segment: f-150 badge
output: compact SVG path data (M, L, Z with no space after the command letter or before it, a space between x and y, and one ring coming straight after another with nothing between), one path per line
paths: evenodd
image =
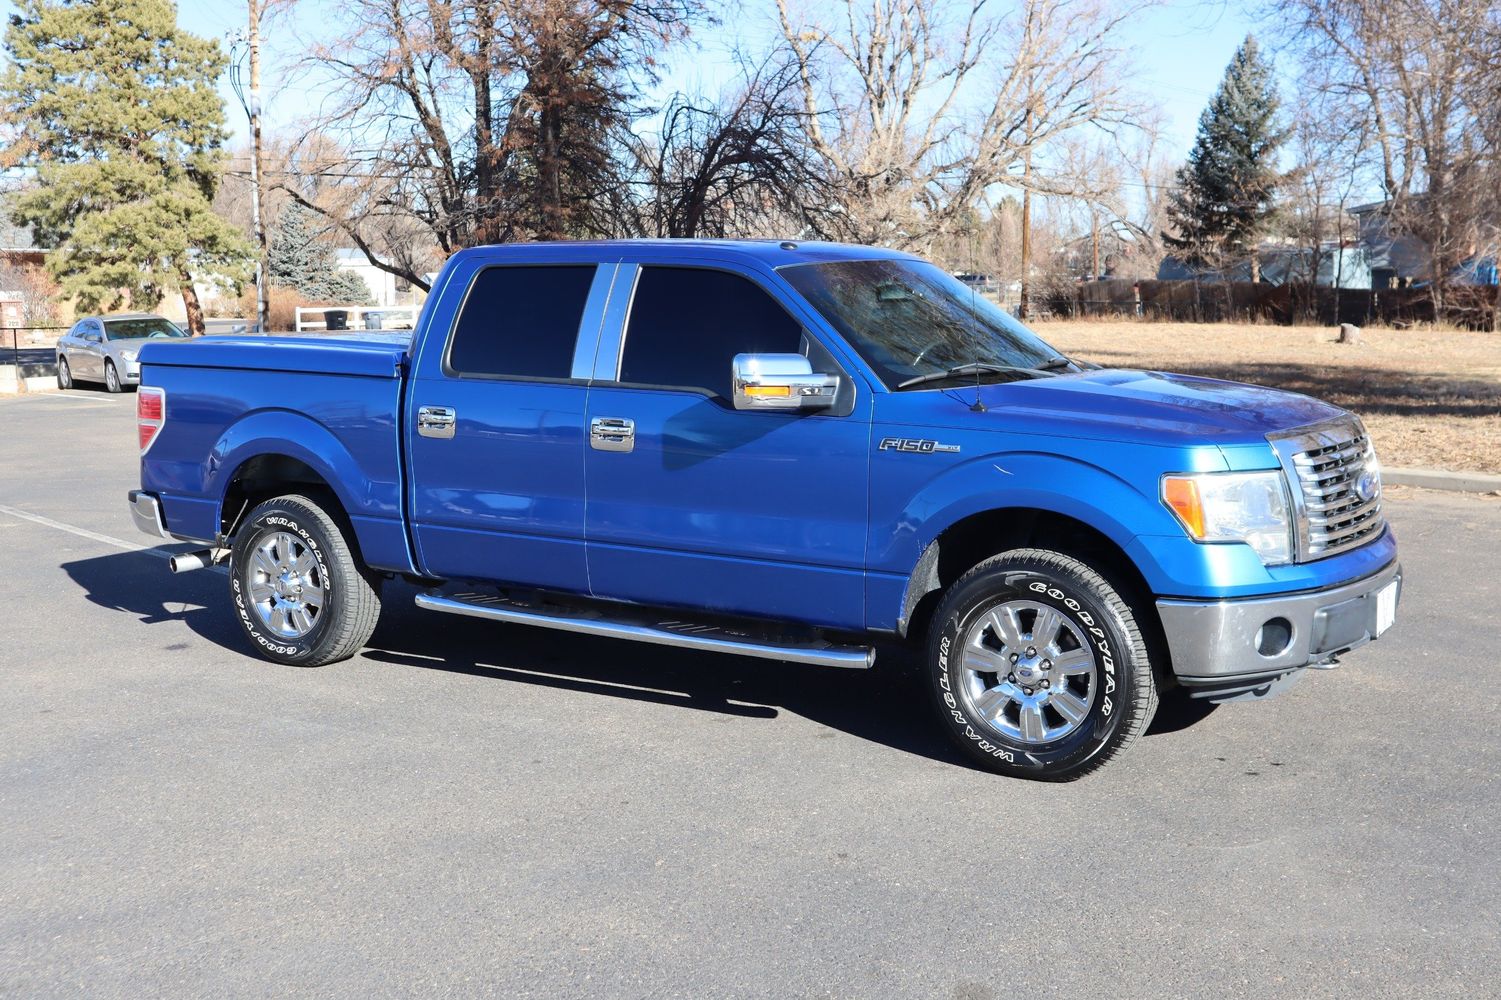
M895 451L928 454L933 453L958 453L961 449L959 445L944 444L930 439L915 439L888 437L882 439L879 444L878 449L882 451Z

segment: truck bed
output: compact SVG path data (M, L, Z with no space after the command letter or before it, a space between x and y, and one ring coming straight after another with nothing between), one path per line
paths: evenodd
M338 496L353 525L366 562L375 568L411 573L413 567L402 516L401 434L400 421L402 378L409 345L408 334L353 334L343 337L208 337L178 343L150 342L141 348L144 382L165 392L166 421L143 464L143 488L159 495L167 526L175 535L213 541L224 519L236 517L238 510L221 509L220 499L247 461L270 454L301 463Z

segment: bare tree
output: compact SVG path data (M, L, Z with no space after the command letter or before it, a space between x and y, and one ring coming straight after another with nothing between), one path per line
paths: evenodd
M1496 33L1501 6L1490 0L1277 0L1273 5L1289 44L1303 55L1305 90L1318 96L1322 122L1355 122L1367 140L1360 160L1387 201L1388 223L1394 231L1416 235L1427 245L1437 308L1443 309L1446 278L1457 264L1477 251L1487 229L1495 231L1496 145L1487 139L1484 121L1498 99L1495 66L1483 53Z
M1085 125L1116 126L1131 112L1120 91L1115 30L1141 4L1113 4L1105 0L1021 0L1013 17L992 16L987 0L972 0L960 7L937 0L837 0L812 11L795 11L792 0L777 0L782 35L797 61L811 147L826 163L836 189L838 218L828 226L832 234L864 242L925 249L996 184L1004 181L1044 191L1057 189L1043 163L1019 178L1018 173L1033 152Z
M827 189L821 170L806 141L809 118L801 100L799 64L784 51L752 60L736 56L741 66L740 79L715 101L675 94L661 114L659 129L631 144L642 195L639 206L640 228L649 235L672 237L772 236L785 225L780 235L794 235L812 226Z
M1358 157L1368 141L1361 118L1326 119L1315 106L1305 101L1298 108L1291 137L1297 164L1288 176L1287 192L1289 204L1285 217L1285 231L1298 247L1302 264L1295 277L1316 284L1327 262L1331 266L1331 282L1336 289L1344 286L1355 228L1349 212L1359 178Z
M1174 167L1163 150L1160 119L1150 114L1142 114L1131 129L1065 145L1062 173L1073 196L1053 199L1060 203L1055 215L1067 220L1070 230L1088 239L1090 246L1090 273L1098 275L1108 272L1113 277L1154 278L1166 251L1163 237L1172 228L1168 213L1169 195L1174 187Z
M59 320L59 303L61 298L57 284L42 266L15 263L9 260L0 260L0 289L20 293L22 320L24 324L41 327L58 325Z
M525 237L549 238L604 233L613 225L621 186L617 157L623 134L637 111L630 96L636 83L653 78L656 53L703 13L701 0L348 0L339 42L313 46L308 65L333 76L338 98L332 107L309 123L309 136L337 141L337 155L324 148L295 156L300 176L280 182L291 197L324 213L379 266L425 289L428 284L416 261L430 251L440 257L468 245Z

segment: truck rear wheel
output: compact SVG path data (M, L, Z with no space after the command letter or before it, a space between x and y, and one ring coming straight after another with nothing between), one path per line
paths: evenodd
M259 655L275 662L303 666L318 666L346 659L361 649L375 628L380 613L379 578L362 568L340 524L315 499L293 495L265 501L251 511L234 541L230 564L231 596L238 621Z
M937 711L949 735L971 760L998 773L1044 780L1072 780L1099 768L1119 754L1149 726L1158 695L1146 645L1131 606L1104 577L1077 558L1038 548L1002 553L977 565L952 585L938 607L930 635L926 670Z

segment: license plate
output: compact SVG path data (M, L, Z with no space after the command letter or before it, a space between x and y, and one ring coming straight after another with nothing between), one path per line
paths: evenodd
M1379 637L1394 624L1397 606L1399 581L1393 580L1376 593L1376 620L1374 636Z

